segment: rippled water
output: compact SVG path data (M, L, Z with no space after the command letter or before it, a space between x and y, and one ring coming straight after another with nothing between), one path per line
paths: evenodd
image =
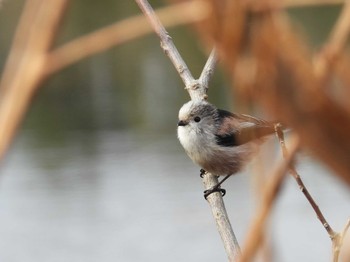
M175 135L156 139L144 136L107 132L92 135L78 133L72 134L69 144L54 146L33 142L25 131L20 140L15 144L2 167L0 195L0 262L101 261L226 261L226 256L209 209L202 195L203 187L198 175L198 168L188 160L176 140ZM274 261L330 261L331 246L329 238L293 181L288 179L274 212L270 225L272 229L269 235L273 248ZM307 157L300 157L299 171L332 226L336 229L342 228L350 213L350 190ZM232 224L239 241L243 241L254 209L253 192L250 185L251 176L240 174L230 179L225 186L228 191L225 200Z

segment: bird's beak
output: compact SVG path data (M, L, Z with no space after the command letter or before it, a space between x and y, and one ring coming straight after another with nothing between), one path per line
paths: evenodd
M185 126L189 123L187 121L181 120L180 120L177 125L180 126Z

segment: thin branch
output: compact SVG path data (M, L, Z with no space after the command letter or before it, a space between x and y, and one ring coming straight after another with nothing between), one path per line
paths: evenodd
M207 97L205 88L204 88L195 80L187 66L185 62L182 58L172 40L168 33L155 13L150 5L147 0L135 0L145 15L149 20L153 28L159 37L161 42L161 46L167 56L169 57L183 81L185 85L185 87L188 91L190 95L192 100L198 99L202 99ZM203 11L208 14L209 7L202 1L200 2L203 3Z
M312 207L321 223L331 238L333 237L335 233L330 225L325 218L323 214L313 198L304 184L300 176L293 165L291 165L289 169L290 174L291 174L296 181L301 191L305 196L308 201ZM288 155L288 151L285 145L283 132L279 126L276 129L276 131L280 144L282 151L283 156L285 159Z
M343 241L346 235L348 230L350 227L350 218L346 223L341 233L336 233L332 239L332 243L333 259L332 261L334 262L338 262L339 258L339 256L343 243Z
M340 233L335 232L327 221L320 209L306 187L303 182L300 176L297 172L294 166L291 164L289 168L290 173L296 181L300 189L312 207L322 225L326 230L332 242L333 258L333 262L338 262L339 256L340 251L343 243L343 239L347 231L350 226L350 220L348 220L342 232ZM276 126L276 132L279 139L280 144L282 151L283 157L286 158L288 157L288 151L285 145L284 135L282 130L280 126Z
M209 87L209 82L214 72L215 67L217 60L217 58L216 49L214 48L211 53L203 69L199 79L199 82L205 89L206 94Z
M149 3L145 0L135 0L145 15L149 20L153 28L159 37L161 42L161 46L167 55L173 63L176 69L183 81L187 88L193 81L193 77L185 62L182 58L171 38L159 19L156 15Z
M189 93L192 100L199 99L206 99L207 97L208 84L216 63L216 52L213 50L202 72L200 79L196 80L193 77L170 37L158 18L152 8L146 0L136 0L141 9L150 21L155 31L161 39L161 45L165 52L173 63L184 83L186 88ZM217 193L213 193L208 198L208 202L211 208L218 230L223 242L229 261L235 261L240 253L240 248L231 226L221 194ZM209 189L218 183L217 177L213 174L207 173L203 179L205 189ZM208 10L208 7L204 8Z
M335 232L327 221L320 209L313 198L304 184L300 176L297 172L294 167L291 167L289 171L290 173L296 181L301 191L305 196L308 201L312 207L322 225L326 230L328 234L332 239L335 233Z
M263 235L268 217L271 212L272 208L283 182L285 178L285 175L293 161L296 154L298 150L300 143L298 137L293 137L291 140L290 151L286 158L284 158L278 163L276 167L272 173L271 177L263 190L262 200L260 206L257 210L256 214L250 226L249 227L249 231L243 245L242 251L242 255L239 260L239 262L247 262L252 260L258 250L260 241Z
M216 222L217 228L223 242L229 261L237 261L241 253L240 250L239 244L232 229L226 210L221 193L222 192L216 192L211 194L206 198L211 208L213 216ZM203 177L203 182L206 190L207 189L211 188L218 184L218 178L214 174L206 173Z
M147 18L143 15L138 15L113 24L86 35L73 40L54 50L48 55L46 70L45 74L51 74L59 70L80 60L118 45L153 32L152 28L147 22ZM203 4L197 1L195 2L187 2L173 5L158 9L156 13L164 26L169 27L196 22L202 20L206 17L206 13Z

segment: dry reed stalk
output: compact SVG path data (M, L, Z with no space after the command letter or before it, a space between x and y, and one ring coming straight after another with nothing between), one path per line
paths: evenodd
M278 1L274 0L264 1L257 1L251 0L246 2L246 3L249 8L249 10L256 12L260 12L270 10L284 9L310 7L314 6L333 5L339 5L344 3L346 1L342 0L282 0Z
M47 52L50 48L53 42L55 34L67 3L67 0L48 1L42 0L27 0L25 4L24 10L17 28L13 44L4 71L0 84L0 159L2 158L6 150L9 146L13 138L17 128L26 111L32 97L39 84L43 79L43 75Z
M45 74L51 74L59 70L87 57L132 40L153 32L153 28L147 22L147 18L143 15L137 15L105 27L96 31L80 37L69 42L52 51L48 56L46 70ZM208 11L205 6L199 1L195 1L176 4L155 10L162 24L167 27L171 27L196 22L204 19L207 15Z
M294 129L300 137L303 147L313 152L314 155L333 169L335 173L350 185L350 162L348 156L350 149L350 115L324 91L330 83L315 75L315 70L312 60L312 55L304 43L294 31L286 15L281 11L268 11L256 13L252 12L240 1L208 1L212 6L213 13L211 19L202 24L201 32L206 39L216 44L219 56L228 67L228 72L234 76L235 86L243 99L247 98L264 107L271 115ZM335 43L342 43L347 31L338 30ZM342 51L342 45L337 44L338 50Z
M329 88L328 92L332 97L334 99L350 114L350 102L349 104L350 90L349 88L350 84L350 76L349 72L350 64L350 57L348 52L346 52L346 53L340 56L335 64L333 69L334 71L334 75L332 79L330 80L334 83L331 90Z
M315 156L332 168L338 176L350 185L350 163L349 159L350 145L350 115L348 110L330 95L334 70L338 77L342 83L350 78L343 73L344 69L332 69L338 62L348 37L350 25L349 15L350 11L349 2L345 4L342 12L333 30L325 49L313 63L312 59L313 55L304 42L293 29L285 13L279 8L273 5L274 1L250 1L248 5L243 1L221 1L207 0L212 6L213 13L211 18L203 23L200 31L206 40L217 45L219 56L225 63L233 79L236 92L243 101L254 101L255 104L259 104L273 116L294 129L299 136L303 147L313 152ZM309 194L296 171L292 168L292 173L332 240L334 262L342 244L339 240L345 233L339 234L333 231L323 216L317 205ZM243 248L242 261L248 261L253 256L258 245L263 229L263 221L268 216L268 212L256 217L256 225L250 230L260 232L257 236L250 238L245 244L251 248ZM257 3L266 6L258 11L252 7ZM232 16L233 12L237 18L237 24Z
M52 74L84 58L105 50L113 46L124 43L152 32L152 28L146 23L144 16L136 16L103 28L85 36L80 37L51 51L53 41L68 1L64 0L55 1L29 0L25 4L15 35L9 56L7 60L0 84L0 160L1 160L12 141L19 125L28 108L33 95L39 87L41 82ZM174 26L193 22L206 18L205 6L198 1L188 3L176 4L159 10L160 17L166 26Z

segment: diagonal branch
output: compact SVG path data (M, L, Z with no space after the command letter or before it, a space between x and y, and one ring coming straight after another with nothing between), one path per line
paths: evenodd
M252 260L259 246L260 241L264 232L267 220L274 204L277 196L284 180L286 174L289 168L292 163L297 152L300 144L298 137L294 137L291 141L290 150L289 154L283 159L278 164L272 173L271 178L264 188L262 198L261 204L257 211L251 224L249 227L249 231L248 233L242 249L242 255L239 260L239 262L247 262Z
M159 37L161 42L161 46L174 65L176 69L183 81L186 87L192 83L194 79L184 60L182 58L171 38L159 19L158 18L149 3L145 0L136 0L137 3L142 11L148 18L153 28Z
M332 262L338 262L341 249L342 248L344 239L350 227L350 218L346 223L343 229L340 233L336 233L332 238L332 252L333 258Z
M214 219L215 219L217 228L223 242L224 247L228 256L228 260L231 262L237 261L241 254L240 247L238 242L232 229L231 223L230 223L223 200L221 192L216 192L211 194L206 198L211 208ZM218 184L218 177L207 173L203 177L203 182L206 189L212 188Z
M350 220L348 220L342 232L341 233L335 232L327 221L319 207L313 198L304 184L300 176L297 172L293 164L291 164L289 168L289 172L293 177L296 181L300 189L312 207L317 217L327 232L332 242L333 262L338 262L339 256L340 251L343 243L343 239L346 234L348 229L350 225ZM281 130L280 126L276 126L276 131L280 144L282 151L283 157L286 158L289 156L288 151L285 145L284 135L282 130Z
M321 223L326 230L330 237L331 239L335 234L335 233L330 225L327 221L320 209L311 195L302 180L300 176L293 165L290 165L289 171L290 173L296 181L299 187L299 188L306 198L312 207ZM280 126L276 126L276 132L279 140L282 152L284 158L288 158L288 151L285 145L284 135L282 130L281 130Z
M200 85L204 87L205 89L205 91L206 93L209 87L209 82L214 72L215 67L217 60L217 58L216 49L214 48L211 53L204 67L200 76L199 81Z
M185 84L185 87L189 93L192 100L199 99L207 99L208 84L213 72L216 62L216 51L213 50L205 66L199 79L195 80L190 72L188 68L175 46L172 40L156 15L152 8L146 0L135 0L151 23L155 31L160 38L162 47L165 52L173 63L180 76ZM222 197L220 193L213 193L208 198L208 202L211 208L218 230L223 242L229 261L235 261L240 253L240 248L231 226L226 210ZM217 177L213 174L207 173L203 178L205 189L209 189L218 183ZM208 7L204 5L203 10L207 11Z
M136 0L137 3L142 11L149 20L154 30L159 37L161 42L161 46L165 53L169 58L172 62L185 85L185 87L188 91L192 100L197 99L204 99L207 97L206 93L206 89L196 80L195 80L187 66L185 62L182 58L171 38L159 19L156 15L153 9L150 5L147 0ZM201 5L199 5L200 10L205 14L209 14L209 9L208 5L205 5L203 1L200 1ZM197 1L192 2L197 4Z

